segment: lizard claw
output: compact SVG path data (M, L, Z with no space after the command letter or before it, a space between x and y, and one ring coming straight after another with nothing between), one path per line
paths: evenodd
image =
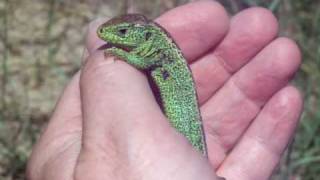
M105 49L104 52L105 57L107 57L112 56L119 57L118 49L114 47L110 47L112 48Z

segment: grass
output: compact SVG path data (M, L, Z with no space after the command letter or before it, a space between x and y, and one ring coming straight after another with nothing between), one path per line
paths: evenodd
M300 72L296 76L295 82L300 88L303 91L305 99L305 110L302 116L302 121L300 125L294 146L294 150L291 156L292 158L292 163L289 170L296 173L303 174L303 179L310 180L317 179L320 173L320 165L319 161L320 151L320 105L320 88L319 84L320 80L320 31L319 27L320 19L320 2L307 0L303 1L295 0L292 6L291 18L290 21L294 22L292 35L298 42L302 50L304 59Z
M39 135L41 127L46 123L56 100L63 87L79 67L84 40L85 28L88 22L96 17L111 16L128 11L136 11L144 13L151 17L155 17L169 9L187 2L187 0L164 0L148 1L144 0L126 1L92 1L86 0L77 2L70 0L51 0L47 1L35 0L0 0L0 62L1 66L0 73L0 161L0 180L24 179L25 166L32 147ZM305 100L305 107L300 126L297 130L297 134L286 159L282 163L279 171L273 179L293 179L316 180L320 173L320 84L320 2L313 0L244 0L240 1L232 0L220 0L231 13L235 13L244 8L255 6L262 6L272 10L279 19L281 30L280 34L295 39L301 47L303 54L303 63L300 70L297 74L293 83L299 87L303 93Z

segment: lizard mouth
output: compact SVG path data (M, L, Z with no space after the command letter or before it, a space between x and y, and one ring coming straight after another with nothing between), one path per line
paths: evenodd
M110 49L108 48L113 48L113 47L121 49L127 52L131 52L134 48L134 47L124 45L111 43L109 43L102 45L99 49L99 50Z

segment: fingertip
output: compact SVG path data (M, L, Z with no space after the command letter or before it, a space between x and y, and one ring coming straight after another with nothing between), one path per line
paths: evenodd
M89 23L88 28L86 35L85 41L86 49L87 49L89 53L91 53L96 50L102 45L106 43L103 41L98 37L96 32L98 27L109 19L110 18L101 18L101 17L94 20Z
M90 22L88 26L88 29L97 29L97 27L98 27L103 23L109 19L110 18L108 18L99 17L95 19Z
M299 48L297 44L291 39L283 37L281 37L276 39L267 47L266 48L267 50L265 56L269 56L268 59L270 59L270 69L272 66L272 71L274 75L281 77L285 77L287 79L291 79L292 77L296 72L300 66L301 62L301 53Z
M256 35L252 37L260 38L264 38L262 37L268 38L276 36L278 32L279 24L277 19L271 11L265 8L259 7L253 7L242 11L238 14L232 19L232 22L239 24L246 24L246 26L250 26L251 27L250 32L251 34Z
M299 47L295 41L289 38L283 37L281 37L277 39L277 40L279 51L281 56L286 57L287 63L292 65L292 70L296 71L295 70L300 66L301 62L301 56L302 58L301 52Z
M295 87L291 85L288 85L281 90L278 95L279 97L280 98L276 99L278 101L273 104L278 107L274 109L288 109L288 111L292 111L293 112L290 114L295 114L294 112L298 112L296 114L296 116L299 116L301 112L303 105L303 97L301 91L299 90ZM297 120L300 118L296 118ZM291 110L295 110L293 111Z

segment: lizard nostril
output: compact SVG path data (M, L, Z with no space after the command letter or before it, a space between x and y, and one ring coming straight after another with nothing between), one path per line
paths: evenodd
M103 28L101 28L98 30L101 35L103 32Z

